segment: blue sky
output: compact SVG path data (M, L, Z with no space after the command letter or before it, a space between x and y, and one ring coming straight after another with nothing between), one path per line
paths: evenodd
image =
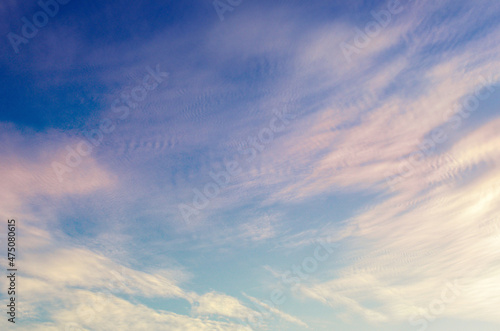
M38 2L5 0L0 5L1 55L0 170L0 209L3 219L14 218L18 221L19 301L16 329L29 330L498 330L500 298L500 210L497 202L500 196L500 92L499 23L500 5L495 1L274 1L86 1L50 2L52 13L34 36L27 37L26 29L43 9ZM1 329L15 328L4 318L0 320ZM5 276L0 283L7 288Z

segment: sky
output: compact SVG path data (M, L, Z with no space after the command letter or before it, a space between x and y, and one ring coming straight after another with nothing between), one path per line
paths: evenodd
M500 2L492 0L288 1L234 0L139 1L3 0L0 4L0 100L0 197L2 268L0 299L4 308L8 301L7 220L16 220L16 309L15 324L4 311L0 323L1 330L79 331L84 330L346 330L418 330L500 330L500 76Z

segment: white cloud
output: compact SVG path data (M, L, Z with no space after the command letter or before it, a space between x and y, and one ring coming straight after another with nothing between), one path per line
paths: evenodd
M240 325L232 323L207 320L185 316L165 311L152 309L140 304L133 304L127 301L114 296L105 298L101 295L85 291L77 291L74 297L72 306L68 308L63 309L53 312L52 317L54 326L63 327L74 326L77 331L79 326L84 330L98 330L102 331L111 330L170 330L189 331L216 330L220 331L239 330L251 330L250 328ZM79 306L78 303L91 301L102 304L102 311L94 314L92 310L85 310L85 307Z
M500 173L495 166L482 170L480 175L469 177L465 184L456 182L467 176L467 170L482 163L497 164L500 160L497 135L499 121L495 120L470 133L451 148L461 166L453 169L453 181L438 181L423 195L417 182L425 181L432 174L430 170L407 179L411 183L404 186L406 190L353 218L350 222L359 228L350 239L355 247L363 247L363 244L370 243L369 247L357 253L365 258L340 270L336 279L321 281L302 287L303 295L335 307L342 306L350 313L359 314L372 321L397 320L406 320L419 309L426 309L433 300L439 297L443 287L447 282L457 280L461 283L459 299L447 306L442 316L500 322L493 308L499 304L500 290L493 276L500 271L498 260L499 237L481 234L480 225L483 221L500 214L500 207L495 203L500 197L498 187ZM442 172L441 177L451 177L445 174L450 168L446 165L433 171ZM370 253L374 248L383 248L388 254ZM399 252L406 252L401 259Z
M276 316L290 323L296 324L307 328L307 324L302 321L298 318L288 314L282 311L275 307L272 307L264 302L261 301L256 298L250 296L245 294L245 295L249 300L258 305L264 308L267 312L264 314L265 316L269 314Z
M210 292L203 295L196 299L198 304L193 306L192 312L197 315L216 315L239 319L243 321L248 320L254 320L258 313L244 306L238 299L224 294L214 292Z

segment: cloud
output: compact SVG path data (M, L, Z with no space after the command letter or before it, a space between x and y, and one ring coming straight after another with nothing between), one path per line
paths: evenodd
M103 298L102 295L84 291L76 291L71 308L67 308L56 311L51 316L54 322L50 324L54 327L74 327L69 330L114 330L118 329L145 330L163 330L166 328L169 330L187 330L191 331L214 330L224 331L225 330L250 330L252 329L237 324L225 322L213 321L185 316L161 310L152 309L140 304L135 305L123 299L116 297L111 297ZM102 312L94 315L77 304L88 301L102 303Z
M481 233L479 223L500 214L500 209L494 202L500 197L498 187L500 172L493 165L499 161L497 135L499 120L497 119L471 132L452 146L450 152L457 155L458 166L452 168L446 163L435 171L447 180L436 180L433 186L422 192L422 185L416 184L432 176L432 172L420 173L408 180L414 184L405 185L406 193L402 192L351 219L350 223L358 227L349 240L352 245L359 247L370 244L356 253L364 259L340 268L333 279L320 281L303 286L302 294L336 308L342 307L351 314L358 314L373 322L392 320L406 320L411 316L426 309L440 294L445 283L459 280L461 293L457 301L448 305L442 316L500 322L491 307L498 305L499 288L491 276L499 272L498 255L498 240L494 237ZM491 165L482 168L480 174L467 171L482 164ZM374 248L383 248L386 254L370 253ZM452 175L445 173L452 171Z
M53 141L61 140L65 142L72 142L71 138L57 133L35 134L30 137L23 137L17 129L9 125L2 125L4 130L2 135L8 137L5 142L4 149L0 163L0 176L4 189L1 194L2 198L0 203L0 207L8 214L14 215L21 211L22 203L31 198L39 196L48 196L52 198L59 198L70 195L83 195L100 190L111 189L116 181L115 176L99 164L95 158L91 157L84 158L78 168L66 173L63 181L59 181L57 174L53 167L53 162L64 162L67 152L62 143ZM16 153L21 149L22 153ZM31 142L32 146L27 145Z
M255 319L258 313L244 306L240 301L233 297L223 294L214 292L210 292L200 296L197 300L198 305L196 305L192 308L192 312L196 315L216 315L239 319L244 321L247 320L251 320Z
M25 292L22 296L23 305L18 307L18 318L23 320L28 329L74 328L74 330L110 330L120 326L124 328L161 330L166 327L173 330L252 330L239 324L202 319L151 308L137 301L141 298L160 298L164 300L171 298L181 298L193 305L193 313L199 315L212 314L244 320L255 316L256 312L242 305L237 299L221 293L209 293L200 296L194 293L183 290L178 284L187 278L182 272L174 270L159 270L149 273L132 269L115 262L104 256L86 249L73 247L63 248L50 244L31 250L25 251L19 263L24 266L22 272L22 285ZM1 283L6 287L6 280L2 279Z
M273 315L278 317L290 323L296 324L308 328L307 324L302 321L296 317L290 315L280 310L275 307L272 307L256 298L252 297L248 295L244 294L249 300L258 305L262 307ZM268 315L267 311L264 315Z

